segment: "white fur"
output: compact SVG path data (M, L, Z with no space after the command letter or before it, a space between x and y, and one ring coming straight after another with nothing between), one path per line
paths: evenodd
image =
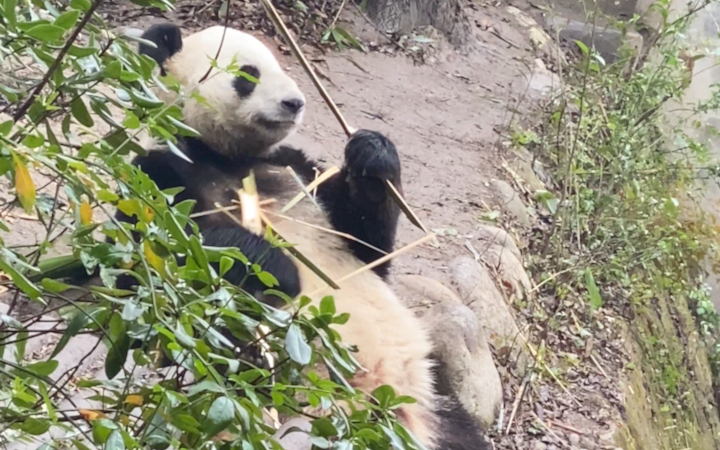
M325 296L332 294L338 313L350 313L350 319L346 324L336 327L344 342L356 345L359 350L355 357L368 373L359 372L349 383L366 394L385 384L392 386L398 395L410 395L418 401L402 408L401 420L427 447L432 448L436 437L435 411L437 403L432 384L431 364L428 358L432 347L428 334L421 322L398 298L387 283L370 269L339 284L341 289L337 290L331 288L301 261L295 261L299 269L302 289L301 295L310 295L315 305ZM366 265L352 254L342 238L324 231L271 215L271 220L277 232L333 280L337 280ZM332 227L324 216L310 200L306 198L285 214L327 229ZM289 192L275 204L279 211L297 192ZM280 171L277 179L286 178L282 183L293 183L289 176Z
M341 283L341 290L334 290L301 262L297 261L304 295L311 294L314 302L326 295L333 295L338 313L350 313L350 321L337 328L344 341L359 346L356 358L368 372L358 374L349 382L361 391L369 393L381 385L392 385L398 395L409 395L417 399L416 403L402 407L399 414L406 427L428 447L432 448L437 436L436 396L433 390L430 359L431 342L419 319L400 301L388 285L370 269ZM214 108L208 108L193 100L186 101L184 111L186 122L203 134L203 139L225 151L234 143L260 138L275 144L295 128L302 117L281 130L273 132L264 128L254 119L259 116L282 120L283 112L279 108L280 101L288 96L304 97L293 80L285 74L269 49L253 36L228 28L218 61L221 67L228 64L235 56L238 67L247 64L257 65L261 73L259 84L249 99L238 101L231 84L233 76L215 71L214 77L199 86L200 93ZM333 280L337 280L363 266L340 237L296 222L270 215L275 229ZM213 27L184 38L183 50L168 61L165 67L185 86L193 85L205 74L209 66L208 57L215 57L224 27ZM292 217L327 228L332 228L325 215L306 197L286 214ZM293 187L297 184L283 168L270 168L279 185ZM279 211L300 189L289 188L272 207ZM255 172L269 169L258 167Z
M202 103L191 97L185 97L183 113L186 123L203 134L203 139L224 152L233 151L232 144L239 142L252 142L254 148L246 148L242 151L267 150L295 131L302 121L304 112L297 115L290 114L282 107L281 101L296 97L305 102L305 97L293 79L286 74L273 54L260 40L245 32L221 26L214 26L183 38L183 48L165 63L168 72L176 77L185 90L186 96L195 91L203 99ZM245 99L239 99L233 87L235 76L223 70L232 64L238 69L246 64L256 66L260 72L259 82L250 96ZM211 67L211 61L217 56L217 66L203 83L198 84ZM265 121L273 121L274 127L265 126ZM173 102L173 96L158 94Z

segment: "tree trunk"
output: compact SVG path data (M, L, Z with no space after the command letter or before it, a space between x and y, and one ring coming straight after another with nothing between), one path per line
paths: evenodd
M369 16L381 30L392 34L396 33L409 34L416 28L430 25L444 34L453 45L460 46L467 44L471 34L471 29L469 21L463 10L462 0L368 0L367 4Z

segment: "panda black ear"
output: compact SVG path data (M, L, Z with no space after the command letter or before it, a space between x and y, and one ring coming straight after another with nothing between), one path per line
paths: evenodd
M156 61L158 66L162 68L165 61L172 56L181 50L183 45L181 29L178 26L170 23L155 24L145 31L141 37L143 39L154 43L157 48L154 48L144 43L140 43L139 48L139 53L147 55Z

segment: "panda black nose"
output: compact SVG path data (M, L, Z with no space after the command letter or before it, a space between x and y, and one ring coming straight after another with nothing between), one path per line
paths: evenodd
M297 98L292 98L294 99L289 99L282 101L282 105L285 109L294 114L299 112L304 106L304 100Z

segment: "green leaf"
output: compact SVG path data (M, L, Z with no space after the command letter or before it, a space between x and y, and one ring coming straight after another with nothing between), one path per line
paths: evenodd
M80 14L79 10L71 10L66 12L61 15L55 20L54 24L66 30L68 30L74 26L78 19Z
M166 144L167 144L169 150L175 155L182 159L191 164L193 164L193 161L184 153L170 140L166 140Z
M195 433L199 434L200 432L198 428L201 424L191 416L186 414L179 414L173 418L173 424L183 431L191 433Z
M184 327L182 324L178 323L175 329L175 337L179 343L185 347L190 348L195 348L197 344L196 343L192 336L191 336L186 332Z
M47 291L53 293L60 293L72 288L72 286L49 278L42 278L41 283L42 287Z
M208 272L208 268L209 262L206 254L203 249L201 244L196 235L189 236L189 247L193 257L197 263L199 267Z
M20 427L21 430L29 434L37 436L46 433L49 429L52 423L48 420L42 420L33 418L29 418L24 421Z
M0 260L0 268L8 275L9 275L15 285L31 299L44 303L41 299L41 291L22 274L9 264L4 261Z
M17 22L15 8L16 10L17 0L5 0L3 3L4 17L8 24L10 29L15 29Z
M289 326L286 336L285 348L290 358L296 362L304 365L309 363L312 355L312 350L306 341L304 335L299 327L294 323Z
M234 408L232 402L228 397L223 396L215 399L211 405L202 426L203 430L207 436L214 436L231 424L234 418Z
M87 127L91 127L95 124L81 96L77 98L71 102L71 111L72 115L78 122Z
M589 49L588 48L583 42L579 40L575 40L576 45L579 47L583 54L587 55L589 53Z
M225 275L232 267L235 261L231 258L226 256L221 256L220 261L219 268L220 266L220 275L221 277Z
M336 311L334 300L332 296L325 296L320 303L320 314L327 314L334 315Z
M108 437L105 446L105 450L125 450L125 444L121 434L119 430L113 430Z
M74 440L73 443L77 449L78 450L90 450L90 448L88 447L80 441L78 440Z
M44 137L41 135L27 134L21 144L32 149L37 148L43 145L45 141Z
M186 136L197 137L201 134L196 130L171 116L166 116L167 120L178 128L182 131L181 135Z
M178 243L184 247L188 245L189 240L187 235L181 226L178 222L174 214L170 211L165 211L163 219L164 219L167 229L170 234Z
M14 124L13 120L7 120L7 121L0 123L0 136L7 136L12 130Z
M40 24L28 30L26 33L28 35L44 42L53 42L59 40L64 34L66 30L56 25L46 24Z
M259 280L266 286L270 287L274 287L279 285L279 283L275 276L265 271L260 271L256 273L256 274Z
M59 364L57 360L51 360L47 361L43 361L32 364L27 366L26 369L32 372L41 376L46 377L53 373L57 368Z
M381 407L387 407L395 398L395 394L394 390L390 385L384 385L379 387L372 392L372 396L377 400Z
M123 366L125 363L130 347L130 339L126 334L122 334L119 339L115 341L113 345L108 347L108 352L105 367L105 372L108 379L111 380L121 371Z
M69 3L71 7L81 11L85 11L89 10L92 4L89 0L73 0Z
M137 319L142 316L143 312L143 307L129 300L124 306L121 315L122 319L126 321L133 321Z
M60 353L67 344L71 338L75 336L82 328L86 324L87 318L82 311L78 311L78 313L74 317L67 326L63 335L59 341L50 357L52 359Z
M208 391L218 393L224 393L223 388L218 384L212 381L208 380L204 380L199 383L194 385L189 388L188 393L189 396L193 396L199 393Z
M115 60L106 66L105 71L107 77L114 79L120 78L122 71L122 64L119 60Z
M603 306L603 302L599 292L599 290L595 282L594 277L589 267L585 272L585 278L586 286L588 293L591 307L594 309L598 309Z

